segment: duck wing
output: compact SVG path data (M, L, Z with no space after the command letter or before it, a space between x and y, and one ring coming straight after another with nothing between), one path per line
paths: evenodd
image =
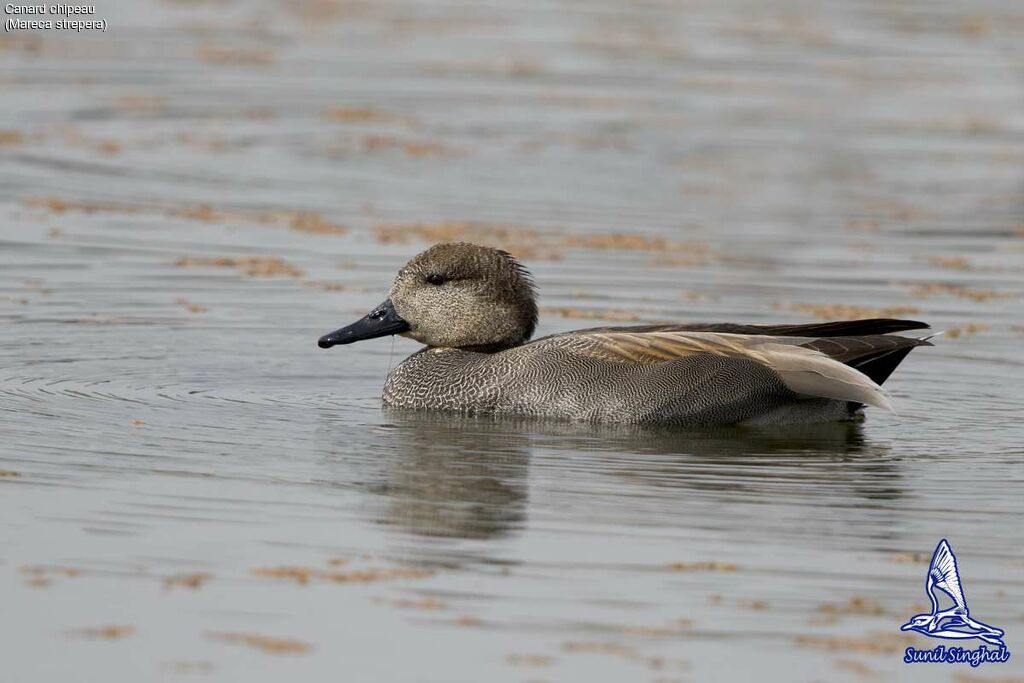
M707 332L754 335L805 337L811 338L873 336L929 328L929 324L919 321L888 318L873 318L867 319L804 324L785 324L765 325L726 323L687 323L637 326L616 326L591 328L553 335L599 332Z
M933 555L929 569L928 577L929 585L938 588L951 597L957 607L967 613L967 607L962 588L956 559L947 541L943 539L939 543Z
M557 337L598 334L625 334L634 335L688 333L694 332L763 337L783 337L787 343L790 339L799 339L799 345L818 351L832 359L859 370L878 385L882 384L914 347L932 345L928 340L888 335L890 333L930 327L924 322L884 318L870 319L796 325L748 325L729 323L705 323L635 326L598 327L557 334L537 340L541 341Z
M613 362L641 364L663 363L684 357L705 354L728 358L752 360L771 369L791 391L804 396L825 398L866 404L892 410L883 388L862 372L807 345L815 340L807 338L694 331L638 331L634 328L629 331L588 330L546 338L548 342L574 353Z
M930 340L888 335L867 335L847 337L830 337L815 339L803 345L818 351L865 374L879 385L883 384L905 357L916 347L932 345Z

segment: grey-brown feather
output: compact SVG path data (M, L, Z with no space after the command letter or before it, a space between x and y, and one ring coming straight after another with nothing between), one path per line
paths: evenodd
M845 401L808 398L792 392L771 368L747 358L700 353L658 363L627 363L605 359L594 353L595 340L588 335L568 335L544 340L492 354L452 349L426 349L410 357L390 373L383 393L384 404L396 408L521 415L580 421L645 424L716 424L746 422L809 422L842 419L852 415Z
M404 333L428 347L406 359L389 374L383 391L383 403L394 408L533 416L582 421L628 423L696 424L812 422L848 418L866 401L873 405L888 406L879 384L911 348L928 342L888 334L927 326L917 321L883 319L790 325L692 324L594 328L558 334L527 343L536 325L537 311L532 278L510 254L474 244L438 244L415 257L401 270L391 289L391 305L410 328Z
M738 422L757 417L782 403L796 401L800 397L788 390L777 375L767 367L749 359L705 355L688 356L657 364L633 364L604 360L596 356L580 354L559 345L529 345L490 355L460 350L424 350L412 356L392 371L385 385L383 398L385 405L402 408L444 410L471 413L499 413L596 422L702 424Z

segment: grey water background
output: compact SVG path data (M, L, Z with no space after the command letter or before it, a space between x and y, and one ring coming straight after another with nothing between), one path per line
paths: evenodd
M0 44L0 680L697 681L1022 680L1024 597L1024 366L1024 6L1014 2L722 2L529 0L510 2L120 0L96 4L107 33L11 32ZM544 306L540 334L620 320L795 321L889 313L928 321L948 335L912 354L889 382L897 414L871 410L865 423L772 430L637 430L381 412L378 395L387 371L416 345L382 340L322 352L314 340L382 301L396 268L433 239L483 240L514 250L534 272ZM897 628L929 605L923 589L928 558L941 537L956 550L973 616L1007 630L1009 665L904 666L902 648L937 644Z

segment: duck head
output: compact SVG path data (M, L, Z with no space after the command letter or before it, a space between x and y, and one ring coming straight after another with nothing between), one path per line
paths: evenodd
M531 275L509 254L500 250L467 243L437 244L412 259L398 273L391 288L389 298L360 320L320 338L317 344L322 348L395 334L411 338L431 347L459 348L490 352L512 347L528 341L536 326L538 314Z

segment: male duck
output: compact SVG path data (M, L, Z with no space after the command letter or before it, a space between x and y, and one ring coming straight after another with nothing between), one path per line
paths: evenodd
M361 320L318 339L321 349L398 333L427 345L390 372L383 391L383 404L397 408L538 416L582 421L657 424L796 423L850 419L866 405L892 409L880 385L915 346L930 345L928 341L887 334L928 327L924 322L890 319L872 319L800 325L694 324L594 328L561 333L529 341L539 317L531 275L505 251L466 243L437 244L413 258L397 275L388 299Z

